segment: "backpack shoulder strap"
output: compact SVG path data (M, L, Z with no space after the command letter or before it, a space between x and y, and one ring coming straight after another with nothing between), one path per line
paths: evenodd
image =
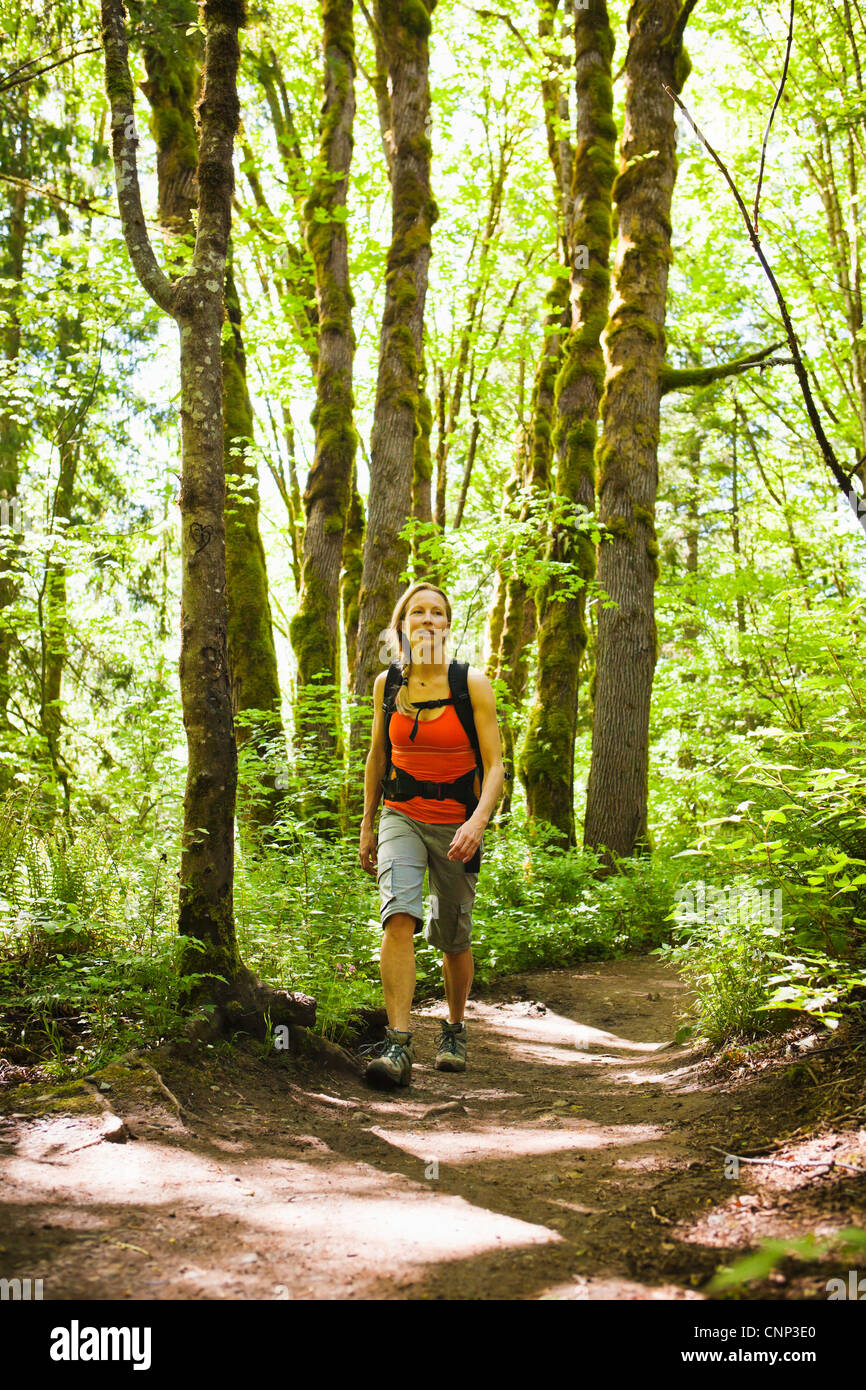
M396 663L391 663L387 671L383 696L384 730L384 739L386 759L386 765L385 780L389 779L392 765L390 733L389 729L391 716L394 711L394 704L397 690L402 682L402 667Z
M475 757L479 775L483 782L484 770L468 686L468 675L469 663L452 660L448 668L449 687L454 700L455 710L468 737Z

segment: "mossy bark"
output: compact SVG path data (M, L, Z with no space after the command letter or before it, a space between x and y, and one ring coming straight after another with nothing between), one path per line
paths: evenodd
M526 444L523 481L534 501L550 492L553 467L553 446L551 424L555 409L555 385L561 363L563 346L570 318L568 279L557 274L546 298L543 345L535 376L531 399L529 438ZM507 695L502 701L501 727L506 781L498 818L504 821L510 813L517 762L513 726L525 691L527 678L527 649L534 636L536 621L535 598L521 569L515 566L505 585L503 621L496 675L505 683ZM521 511L521 521L529 518L528 502Z
M504 657L504 638L509 587L512 581L504 564L497 567L495 591L489 626L490 654L487 673L492 683L504 681L509 692L511 688L510 669L500 667ZM506 777L497 817L498 823L504 823L509 816L513 783L513 736L511 731L514 709L510 699L503 699L501 684L497 684L497 705ZM505 489L503 512L506 519L517 512L515 501L519 489L526 481L527 459L528 450L520 411L520 434L513 468ZM507 556L508 560L513 562L513 556ZM521 379L523 374L521 362Z
M357 463L353 466L349 509L343 543L341 588L348 688L354 685L356 663L360 589L363 563L363 550L365 530L365 521L363 501L357 488Z
M248 389L240 307L232 271L230 247L225 280L226 323L222 334L222 386L226 497L225 516L228 613L227 640L236 745L243 750L247 769L243 814L249 832L264 831L275 824L285 798L277 783L285 755L285 739L281 716L281 699L264 549L260 533L258 476L247 452L255 429Z
M204 78L199 108L198 215L193 256L189 270L176 281L166 276L156 259L143 216L136 159L137 138L122 0L101 0L101 15L117 194L124 235L136 275L158 306L177 320L180 337L182 473L180 493L182 585L180 683L188 756L179 887L179 929L183 942L181 968L184 976L199 976L188 994L217 997L240 977L241 967L233 914L234 820L237 774L228 667L224 507L225 501L220 338L224 315L223 292L231 217L234 137L238 126L237 71L239 58L238 31L246 16L239 0L204 0L201 13L205 35Z
M17 411L3 408L0 412L0 498L9 507L8 528L0 532L0 735L9 730L8 705L10 693L10 663L14 642L14 623L10 611L18 598L19 586L14 576L16 551L22 536L16 530L17 514L13 511L20 503L19 455L27 432L16 417ZM27 107L25 98L12 164L15 175L23 180L10 194L7 227L0 268L3 280L22 286L27 232L26 208L27 190L24 181L27 172L29 143ZM7 301L2 346L5 365L4 376L7 380L14 375L20 349L21 331L15 298L20 290L0 288L0 296ZM8 754L0 760L0 796L10 787L14 769ZM2 392L5 398L7 389L5 379Z
M414 578L429 578L432 582L436 582L435 568L423 559L422 541L429 536L433 518L432 505L432 457L431 453L432 409L426 386L426 371L422 355L419 391L418 424L413 457L412 494L411 506L413 518L425 527L423 534L414 533L412 547Z
M41 634L40 724L54 785L48 795L53 803L51 810L56 810L61 797L63 813L68 821L70 810L69 770L62 749L63 712L62 685L68 650L67 571L62 549L65 535L71 519L80 449L78 437L82 410L63 409L56 433L59 467L50 511L52 542L45 559L44 584L40 604ZM81 317L62 313L58 327L58 357L71 370L73 357L82 344ZM71 224L62 210L57 218L61 235L68 234Z
M225 536L228 609L227 641L236 744L247 751L248 767L243 821L255 839L261 830L274 823L284 799L276 784L285 751L278 671L269 600L266 560L260 533L258 479L247 452L255 428L247 385L240 305L231 268L231 248L229 244L226 266L225 303L227 320L221 344L224 452L226 480ZM193 214L197 204L198 135L195 122L195 101L200 81L200 33L183 29L195 23L198 7L189 0L170 0L156 12L151 4L136 6L146 25L143 53L148 77L143 86L150 108L150 125L157 148L159 221L181 241L193 242Z
M590 0L586 8L575 8L577 122L571 193L573 220L566 241L573 257L570 272L571 321L555 386L556 495L573 513L554 527L547 559L554 567L538 599L538 681L521 756L521 769L530 817L555 827L562 845L574 845L573 767L580 664L586 645L586 587L595 572L594 546L589 536L578 526L574 508L591 515L595 504L594 465L597 414L605 373L600 338L607 317L611 228L611 191L614 178L616 129L612 116L612 59L614 43L605 0Z
M613 538L599 547L598 583L614 603L599 610L593 742L585 825L586 846L602 851L607 863L648 850L648 756L650 700L657 649L654 600L658 548L654 526L661 385L665 348L665 317L671 246L671 202L676 173L674 105L663 87L680 90L689 67L682 46L682 12L677 0L638 0L629 12L624 127L614 197L618 228L612 311L605 335L606 379L601 408L603 436L598 449L600 519Z
M430 189L430 143L426 129L430 106L428 41L431 28L432 0L379 0L375 14L386 52L391 95L392 162L392 236L387 260L384 311L381 331L376 401L371 441L370 486L359 616L358 652L353 697L352 747L365 745L369 735L368 697L380 665L380 634L387 628L407 557L407 545L399 536L410 512L416 434L420 428L419 380L432 225L438 213Z
M559 0L540 0L538 30L542 59L541 91L548 151L553 172L557 219L558 240L565 263L571 262L570 241L574 228L572 190L572 176L574 164L574 150L569 133L569 109L568 94L562 80L567 61L556 32L556 21L559 10ZM567 22L563 16L559 25L563 32L568 28Z
M354 404L352 381L355 348L345 215L352 150L354 113L354 43L351 0L322 0L323 42L325 69L320 145L320 169L304 211L308 244L314 265L319 328L316 406L314 412L316 436L315 454L304 497L305 523L300 596L290 631L298 666L295 718L296 741L306 772L305 808L323 831L337 828L341 776L333 775L329 791L326 781L342 761L339 704L339 648L340 576L357 441L353 418Z

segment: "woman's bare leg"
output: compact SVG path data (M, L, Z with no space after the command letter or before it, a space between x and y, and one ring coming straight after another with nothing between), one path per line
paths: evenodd
M449 954L444 952L442 965L450 1023L457 1023L463 1021L465 1008L474 975L474 963L471 947L461 952Z
M406 913L393 913L385 922L380 959L380 970L389 1025L392 1029L403 1032L409 1031L411 1006L416 984L416 972L414 939L415 917Z

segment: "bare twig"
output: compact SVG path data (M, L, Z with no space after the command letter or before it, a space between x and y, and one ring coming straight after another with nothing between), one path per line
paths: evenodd
M825 462L842 494L848 499L849 481L824 430L814 399L799 344L785 299L765 253L742 197L727 167L696 124L686 106L672 89L665 85L664 89L684 115L722 174L730 189L744 222L750 241L773 291L782 319L796 374L804 400L809 421Z
M824 1160L786 1160L770 1157L765 1158L745 1156L731 1153L714 1145L709 1145L710 1148L728 1158L733 1158L742 1163L757 1165L767 1165L785 1168L816 1167L831 1168L835 1166L842 1167L858 1173L866 1171L862 1165L854 1165L835 1158Z
M792 44L795 6L795 0L791 0L789 25L783 70L773 106L768 121L763 140L760 165L757 183L753 215L753 227L757 232L759 203L763 178L767 145L774 117L781 99L787 75Z
M473 11L479 18L500 20L508 27L530 58L535 58L533 51L518 29L508 13L494 10L474 8Z

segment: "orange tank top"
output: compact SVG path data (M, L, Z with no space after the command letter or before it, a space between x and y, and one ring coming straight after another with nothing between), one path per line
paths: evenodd
M475 758L467 735L453 705L447 705L438 717L419 721L415 740L409 741L415 719L396 711L391 716L389 729L393 763L419 780L442 782L452 781L476 767ZM464 823L466 813L464 804L452 799L435 800L417 796L405 801L384 800L384 805L402 811L419 822L446 824Z

